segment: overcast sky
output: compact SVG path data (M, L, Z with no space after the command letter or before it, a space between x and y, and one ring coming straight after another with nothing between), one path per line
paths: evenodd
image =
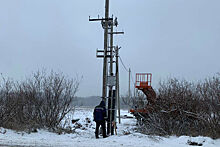
M104 16L104 0L0 0L0 71L3 75L19 80L39 69L45 68L49 70L60 71L69 76L74 78L76 75L83 76L79 91L77 95L82 96L101 95L102 79L102 68L103 60L96 58L96 48L103 48L103 30L99 22L89 22L88 17ZM115 36L115 45L121 46L120 55L126 66L131 68L133 75L138 72L151 72L153 75L153 86L157 87L159 81L164 80L168 77L175 77L192 81L200 80L213 75L220 71L220 0L110 0L110 13L118 17L119 25L117 31L125 30L125 35ZM120 70L121 94L125 94L128 87L128 74L120 64Z

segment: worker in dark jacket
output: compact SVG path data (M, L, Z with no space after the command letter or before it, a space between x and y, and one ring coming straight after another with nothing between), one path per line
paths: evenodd
M99 138L99 129L100 125L101 125L103 132L103 138L107 137L106 134L105 120L107 119L105 104L104 100L103 102L102 100L99 105L95 107L93 115L94 116L94 120L96 123L96 127L95 134L96 138Z

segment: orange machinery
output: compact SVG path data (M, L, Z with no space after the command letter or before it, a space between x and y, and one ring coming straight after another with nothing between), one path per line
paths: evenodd
M150 73L137 73L136 75L136 79L135 86L137 89L142 91L146 96L148 103L144 108L138 108L130 109L130 112L135 113L133 112L147 113L150 111L148 110L151 106L152 109L152 106L154 103L156 99L156 94L151 85L152 79L152 74Z

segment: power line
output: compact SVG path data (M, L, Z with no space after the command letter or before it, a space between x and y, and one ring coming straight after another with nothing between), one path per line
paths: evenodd
M126 71L129 72L128 68L126 67L121 57L119 55L120 61ZM131 72L131 77L133 84L135 84L132 73L132 70Z
M125 69L125 71L129 72L129 79L131 77L131 79L133 84L132 85L134 86L134 95L135 95L135 83L131 69L129 68L129 71L128 68L125 65L122 59L119 55L120 61L123 66L123 67ZM130 86L129 86L129 89L130 89ZM129 81L130 81L130 80ZM129 82L130 83L130 82ZM129 90L130 91L130 90ZM130 94L129 95L130 95Z
M127 69L120 56L119 57L120 61L126 71L129 72L129 70Z

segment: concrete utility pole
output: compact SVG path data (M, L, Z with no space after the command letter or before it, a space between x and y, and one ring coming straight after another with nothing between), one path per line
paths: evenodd
M110 133L113 135L116 128L115 123L116 125L116 113L115 108L116 110L116 105L118 102L118 106L119 114L120 116L120 111L119 90L119 81L118 62L117 64L114 72L114 63L116 64L115 57L117 56L118 58L118 48L114 47L113 43L113 38L115 34L124 34L124 32L114 32L114 26L118 27L118 22L116 17L113 21L113 15L110 19L109 14L109 0L105 0L105 18L99 18L99 15L97 19L91 19L89 16L89 21L101 21L102 26L104 30L104 49L101 50L97 49L96 56L99 58L103 58L103 77L102 94L102 98L106 103L108 107L108 114L107 129L107 133L110 134ZM108 92L108 97L107 94L107 90Z
M131 71L129 67L129 85L128 89L129 99L131 96Z
M113 25L111 25L111 29L110 38L110 71L109 71L112 76L113 73L113 47L114 49L113 44ZM112 17L113 19L113 16ZM113 23L113 22L112 21L112 23Z
M121 123L120 110L120 104L119 89L119 64L118 60L119 54L119 49L117 45L115 52L116 52L116 93L117 91L116 95L118 110L118 117L119 125Z
M114 109L113 111L113 105L115 105L113 101L114 101L113 86L111 86L113 85L109 86L109 97L110 101L109 104L110 112L109 110L110 114L109 121L108 127L109 125L107 132L108 133L110 133L111 130L113 130L111 123L115 120L112 119L114 118L113 115L114 115L113 113ZM110 50L110 68L109 70L110 76L113 76L113 24L111 25L110 42L110 48L109 46ZM113 19L113 16L112 17Z
M106 103L106 98L107 86L106 81L107 83L107 58L108 42L108 26L109 20L108 22L109 16L109 0L106 0L105 3L105 19L108 21L105 21L104 34L104 53L103 68L103 83L102 94L102 98Z

